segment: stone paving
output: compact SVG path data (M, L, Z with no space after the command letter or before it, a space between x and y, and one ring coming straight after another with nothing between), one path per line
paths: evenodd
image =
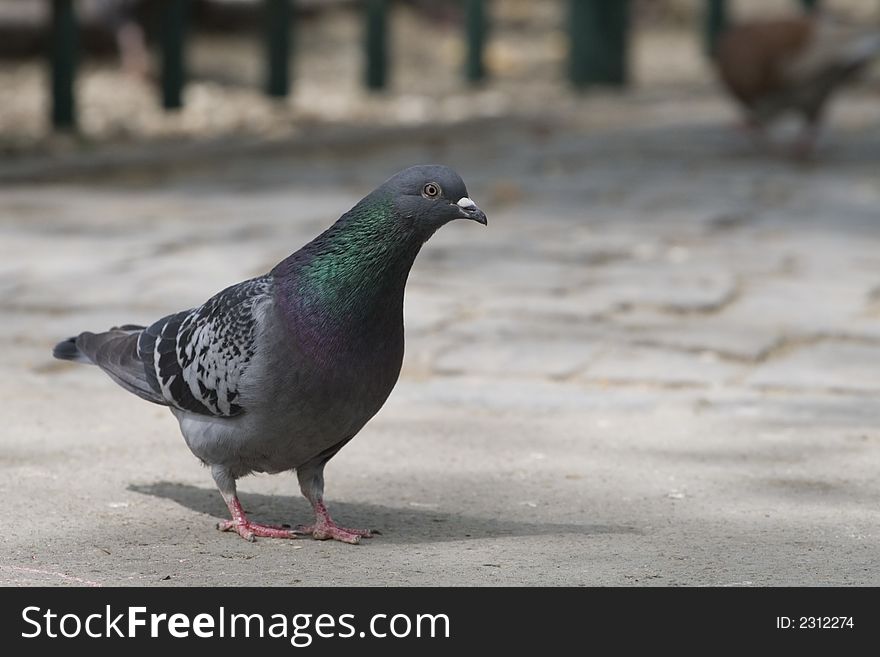
M440 139L382 138L379 146L358 148L248 150L169 171L110 168L75 182L9 183L0 190L0 389L6 414L0 446L0 493L17 520L3 527L0 582L7 584L348 584L657 585L880 584L880 375L880 128L875 97L855 97L840 112L817 162L802 166L755 152L726 125L732 114L711 96L685 99L597 100L626 114L625 126L591 127L575 116L566 126L503 120L471 130L448 128ZM80 330L151 319L200 302L226 285L263 271L314 235L369 189L403 165L426 160L448 161L465 176L472 196L489 214L489 226L449 225L426 246L411 277L406 305L407 353L402 379L384 410L327 468L327 497L340 522L378 527L385 533L359 547L310 541L246 543L211 527L226 512L208 474L188 452L169 413L126 394L93 370L50 360L53 342ZM240 483L245 506L259 520L300 522L309 514L290 475L252 477Z

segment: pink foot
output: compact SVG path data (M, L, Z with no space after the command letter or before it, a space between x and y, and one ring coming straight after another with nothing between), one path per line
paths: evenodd
M291 529L275 525L264 525L250 522L247 517L237 497L233 496L226 502L233 519L217 522L217 529L221 531L233 531L246 540L254 542L256 537L277 538L285 538L290 539L297 538L298 534Z
M767 149L769 145L768 139L763 127L756 121L747 119L735 124L735 130L742 135L751 141L756 148L761 149Z
M374 533L369 530L338 527L331 519L329 522L324 521L309 525L302 525L295 527L294 532L298 535L310 535L317 540L326 540L330 539L339 541L350 544L359 544L361 538L372 538Z
M246 520L237 522L233 520L225 520L217 523L217 529L221 531L234 531L247 541L254 542L256 537L277 538L287 538L289 539L298 538L298 534L294 530L273 525L265 525L251 522Z
M359 544L361 538L373 538L374 532L364 529L343 528L337 525L330 516L323 502L319 500L314 505L316 520L315 524L297 526L294 531L299 535L310 535L317 540L326 540L331 539L350 544Z
M815 145L813 141L809 140L799 140L794 145L791 152L791 156L796 162L803 163L807 163L811 161L815 158Z
M791 154L794 160L801 163L805 163L809 162L815 158L819 134L819 129L813 125L809 125L804 128L802 133L794 143Z

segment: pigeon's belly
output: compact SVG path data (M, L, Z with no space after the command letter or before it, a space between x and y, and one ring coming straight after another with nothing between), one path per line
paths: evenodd
M210 417L174 409L186 442L195 455L208 464L227 466L237 477L253 472L279 472L299 467L323 452L353 437L383 405L397 380L399 366L380 375L365 362L362 367L349 368L344 376L332 376L323 371L299 372L260 378L263 392L257 397L263 401L258 405L246 406L243 414L230 418ZM391 357L398 361L402 359L394 353Z

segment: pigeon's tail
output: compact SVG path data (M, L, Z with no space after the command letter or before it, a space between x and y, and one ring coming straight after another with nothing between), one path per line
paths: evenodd
M58 359L97 365L117 383L126 389L144 399L158 404L167 405L166 401L151 384L145 365L138 353L137 344L144 327L133 325L124 325L103 333L86 332L58 343L53 350L53 356Z
M98 364L87 353L80 349L78 344L78 340L87 334L82 334L79 336L74 336L60 342L53 347L53 357L57 359L88 364ZM128 324L113 328L107 333L120 332L127 334L139 334L146 327Z
M93 361L80 351L76 344L77 338L74 336L56 344L53 350L53 358L88 364L94 364Z

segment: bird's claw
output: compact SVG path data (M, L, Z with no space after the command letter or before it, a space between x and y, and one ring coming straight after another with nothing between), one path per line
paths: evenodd
M255 542L256 537L275 538L285 538L292 539L300 537L294 530L280 526L268 525L262 525L257 523L245 522L236 522L232 520L225 520L217 523L217 529L224 532L229 531L235 531L241 537L250 542Z
M360 543L360 538L372 538L376 532L365 529L357 529L340 527L331 522L321 522L310 525L299 525L293 530L297 535L310 536L317 540L335 540L346 543L355 545Z

